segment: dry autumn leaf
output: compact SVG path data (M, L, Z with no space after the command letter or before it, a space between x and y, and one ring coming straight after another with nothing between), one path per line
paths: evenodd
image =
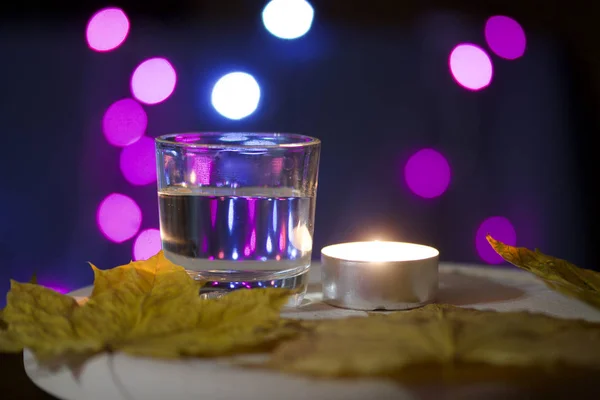
M3 316L4 310L5 309L0 309L0 335L1 335L2 331L6 329L7 329L8 326L4 320ZM36 273L34 273L29 283L37 284L37 277ZM0 338L0 340L2 340L1 336Z
M280 340L296 334L295 322L282 320L280 316L280 309L288 300L289 292L282 289L257 289L235 291L217 299L202 299L198 298L193 313L194 315L191 328L175 331L167 337L159 335L146 337L142 340L131 340L119 347L121 351L136 355L159 357L174 357L183 356L212 357L269 350ZM174 320L185 317L179 314Z
M577 320L563 320L543 315L524 312L503 313L492 311L481 311L446 305L431 304L420 309L385 315L321 321L310 331L283 343L274 352L265 366L283 371L321 377L391 377L402 380L412 375L414 368L424 367L424 370L443 370L446 377L454 376L466 368L471 372L482 367L489 367L495 370L533 368L550 370L566 365L576 368L600 368L600 325Z
M0 309L0 333L3 330L7 329L8 325L6 323L3 318L3 315L4 309Z
M540 278L551 288L569 296L577 298L597 308L600 308L600 273L595 271L580 268L564 260L546 255L537 250L533 251L522 247L514 247L503 243L487 235L486 238L495 251L506 261L516 266L534 274Z
M0 352L3 348L7 352L20 352L23 348L19 341L15 339L14 334L7 332L8 326L4 319L4 309L0 309ZM35 273L34 273L30 281L33 284L37 284L37 277Z
M40 362L49 365L72 365L73 361L81 362L93 354L104 351L121 351L143 356L167 357L194 356L214 356L262 350L294 332L290 325L279 318L279 310L287 301L290 292L282 289L239 290L216 299L202 299L199 295L199 283L190 278L184 269L171 263L160 252L149 260L130 264L103 271L93 267L95 276L93 292L88 301L81 305L73 298L36 285L12 282L3 316L8 328L0 333L0 350L6 352L29 348Z

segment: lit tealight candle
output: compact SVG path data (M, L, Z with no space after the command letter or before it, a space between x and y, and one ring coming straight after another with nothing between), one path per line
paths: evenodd
M397 310L415 308L434 301L438 285L438 265L439 251L431 247L417 244L400 242L371 241L336 244L323 248L321 252L322 267L323 301L334 306L363 310Z

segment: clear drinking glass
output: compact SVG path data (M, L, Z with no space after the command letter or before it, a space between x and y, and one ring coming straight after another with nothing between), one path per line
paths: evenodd
M209 281L203 291L209 295L242 288L281 287L294 289L297 294L294 300L297 305L301 301L306 289L311 259L320 148L320 141L312 137L295 134L271 133L210 133L167 134L156 139L160 227L162 246L165 256L173 262L184 267L193 277Z

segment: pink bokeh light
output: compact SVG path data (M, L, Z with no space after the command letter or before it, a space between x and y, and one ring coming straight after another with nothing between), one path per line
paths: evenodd
M277 157L273 159L272 158L271 165L272 163L273 174L278 175L280 174L283 168L283 157Z
M152 58L144 61L136 67L131 78L131 90L134 97L143 103L152 105L157 104L167 99L173 92L175 88L177 79L176 73L174 68L169 61L164 58Z
M442 154L435 150L427 148L418 151L409 158L404 169L404 175L406 183L412 192L421 197L426 198L434 198L443 194L447 189L449 185L451 176L451 170L448 162Z
M66 288L54 285L50 286L45 286L48 288L58 293L65 294L69 293L70 290Z
M146 130L148 122L147 114L139 103L133 99L128 98L117 101L110 105L106 111L103 118L103 132L108 142L115 146L121 147L130 145L140 139L144 134Z
M52 290L59 293L64 294L68 294L71 290L59 283L53 282L38 282L39 285Z
M117 193L112 193L105 198L99 205L96 216L97 224L100 230L105 237L110 240L117 243L121 243L133 237L139 230L142 219L142 213L140 208L136 202L131 198L125 195Z
M286 242L286 230L284 229L282 230L281 230L279 238L279 248L280 252L283 252L285 250Z
M498 56L509 60L513 60L523 56L526 48L526 38L524 30L516 20L506 16L492 16L487 20L484 31L486 41L491 50Z
M250 198L252 199L248 199L248 204L249 221L252 225L253 224L255 220L256 206L256 199L254 198Z
M134 260L145 260L157 254L162 248L161 243L161 237L159 229L147 229L142 231L135 240L133 247L133 256Z
M450 54L449 61L450 72L457 83L467 89L475 91L480 90L488 86L492 80L493 72L492 61L485 51L476 45L464 43L456 46Z
M155 145L153 139L146 136L143 136L137 141L130 145L123 148L120 155L120 168L123 175L126 180L133 185L141 186L149 184L156 181L157 176L156 165Z
M86 39L90 49L100 52L104 52L116 49L124 42L129 32L130 24L126 14L120 8L105 8L95 13L90 19L87 25L86 32Z
M252 252L256 251L256 230L257 229L253 228L251 233L250 244L250 249Z
M213 162L211 157L206 155L192 155L187 158L187 168L190 172L189 175L189 179L192 184L201 185L207 185L210 183L210 179L213 166Z
M210 209L210 213L211 225L214 228L216 225L217 213L218 203L217 205L218 200L216 199L211 199L209 205Z
M516 233L515 229L511 223L507 218L500 216L492 216L483 221L477 230L475 240L476 249L481 259L487 263L492 264L499 264L505 262L495 251L485 238L488 233L495 239L512 246L516 245Z

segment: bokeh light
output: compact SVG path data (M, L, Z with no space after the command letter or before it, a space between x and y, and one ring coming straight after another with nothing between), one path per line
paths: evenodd
M314 9L308 1L302 0L271 0L264 8L262 14L262 19L265 27L270 33L279 38L284 39L295 39L304 35L310 30L314 16Z
M258 106L260 98L260 88L256 80L252 75L242 72L234 72L225 75L219 79L212 89L212 106L222 115L227 118L234 120L238 120L246 117L253 113Z
M130 26L129 21L123 10L116 8L106 8L99 11L92 16L87 24L86 33L86 39L90 49L100 52L104 52L113 50L121 45L125 40L128 34Z
M120 159L120 168L124 178L130 183L137 186L149 184L156 181L156 160L154 139L144 136L137 141L121 150Z
M96 218L98 227L105 237L110 240L117 243L121 243L135 236L139 230L142 219L142 213L140 208L136 202L131 198L125 195L117 193L112 193L105 198L98 207Z
M486 87L490 84L493 74L493 69L491 59L484 50L477 46L472 44L458 44L452 51L449 58L449 65L451 73L457 83L469 90L480 90Z
M134 97L143 103L152 105L157 104L167 99L173 92L175 88L177 79L176 73L174 68L169 61L164 58L152 58L142 62L141 64L137 66L132 75L131 82L131 90Z
M492 16L487 20L484 32L487 44L494 53L500 57L510 60L513 60L523 56L526 48L526 38L524 30L516 20L506 16Z
M70 292L71 290L64 286L60 284L51 283L47 283L39 282L40 286L42 286L62 294L66 294Z
M407 184L411 191L417 195L424 198L431 198L438 197L446 191L450 182L451 172L449 164L445 157L437 151L432 149L427 148L418 151L409 158L404 169L404 176Z
M212 157L205 155L189 155L186 158L187 170L190 171L188 179L191 184L198 185L206 185L210 184L210 180L213 167L213 161Z
M113 145L121 147L129 145L140 139L144 134L146 130L148 122L147 115L142 106L136 101L130 98L126 98L115 102L109 106L104 115L102 123L103 125L103 132L108 142Z
M273 174L278 175L280 174L283 168L283 165L284 161L283 157L275 157L277 158L273 158L271 162Z
M161 240L160 231L157 229L147 229L142 231L134 241L133 250L133 260L145 260L157 254L162 248L161 244Z
M487 218L483 221L477 230L475 240L476 249L481 259L487 263L492 264L499 264L505 262L495 251L487 241L486 236L488 233L495 239L512 246L516 245L516 233L515 229L511 223L507 218L500 216L495 216Z

